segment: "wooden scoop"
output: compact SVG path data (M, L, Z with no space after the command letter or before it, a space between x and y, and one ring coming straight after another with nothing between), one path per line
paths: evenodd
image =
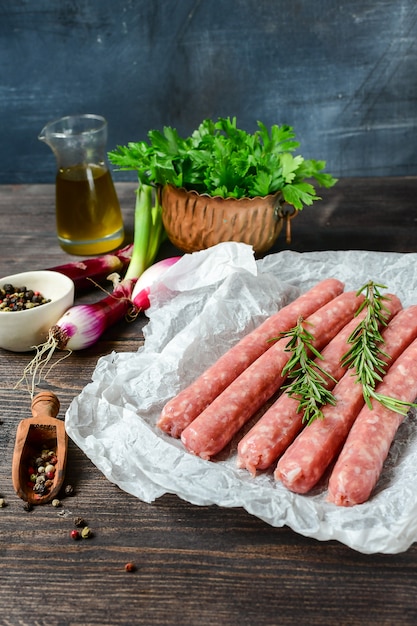
M24 419L19 424L17 428L15 445L12 464L12 479L14 488L18 496L32 505L44 504L56 498L62 486L64 480L68 446L68 438L65 428L64 421L56 418L59 412L60 406L59 400L52 392L42 391L34 397L31 408L33 417ZM37 470L35 460L41 457L42 451L55 452L53 477L49 474L47 486L44 491L40 490L34 490L34 482L30 481L32 470ZM50 459L45 459L45 468L49 463Z

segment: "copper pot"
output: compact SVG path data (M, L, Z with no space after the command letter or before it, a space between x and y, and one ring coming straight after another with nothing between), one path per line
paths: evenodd
M183 252L192 252L208 248L220 242L233 241L250 244L258 255L265 253L273 246L281 231L286 216L283 210L284 201L281 192L263 197L237 199L216 197L166 185L161 189L162 220L170 241Z

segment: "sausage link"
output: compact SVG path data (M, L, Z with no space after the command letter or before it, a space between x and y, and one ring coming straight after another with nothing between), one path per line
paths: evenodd
M287 448L303 428L303 413L298 410L299 400L283 393L268 409L259 420L241 440L238 445L238 454L237 463L238 467L247 469L254 476L257 470L264 470L270 467ZM330 375L325 380L327 390L331 390L348 368L342 366L342 357L349 348L347 340L358 324L366 315L365 309L347 324L328 344L321 353L322 359L316 359L317 364ZM396 296L390 295L386 303L389 314L387 322L401 309L401 302Z
M258 327L244 337L233 347L222 356L190 385L169 401L163 408L157 424L160 429L174 437L179 437L184 429L235 379L252 363L272 346L270 339L294 326L299 316L306 317L343 292L344 284L336 279L330 278L322 281L308 291L267 319Z
M239 430L264 404L280 387L284 379L282 371L291 354L286 350L288 339L283 338L273 344L271 348L257 359L236 379L184 430L181 436L182 441L187 450L205 459L209 459L222 450ZM320 351L353 316L362 299L353 292L345 292L335 298L306 319L305 323L315 337L314 346Z
M397 431L403 420L404 416L386 408L377 402L373 402L372 411L365 405L357 417L333 469L329 481L327 500L341 506L351 506L362 503L368 500L381 474L384 462L386 458ZM382 382L376 389L379 393L408 402L413 402L417 395L417 340L415 340L395 362Z
M356 374L350 368L334 388L333 393L337 401L335 406L326 405L323 410L324 418L320 420L316 420L302 431L286 451L278 462L274 475L276 479L281 481L290 490L299 493L306 493L315 486L331 463L336 459L342 447L355 420L365 404L362 392L362 386L356 382ZM387 371L395 361L417 336L417 307L413 306L399 312L388 325L382 334L384 341L382 349L389 357L385 359Z

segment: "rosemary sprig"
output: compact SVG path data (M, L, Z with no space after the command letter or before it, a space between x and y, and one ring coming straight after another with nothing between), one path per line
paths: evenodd
M399 399L390 397L371 390L369 393L369 395L382 405L391 410L405 416L412 407L416 408L417 404L415 403L403 401Z
M343 366L354 370L356 375L356 381L362 385L364 398L368 406L372 408L370 397L377 383L382 380L385 369L385 361L382 357L389 358L387 354L382 351L383 338L380 331L380 326L386 326L388 317L388 311L384 304L387 297L381 294L380 290L387 287L369 281L356 293L357 297L364 292L364 300L354 315L358 315L366 306L366 315L359 323L346 341L352 346L342 357L341 361Z
M416 404L407 402L381 394L375 391L377 383L382 381L386 365L386 359L392 358L380 348L384 342L380 329L387 325L389 312L383 301L390 299L381 293L381 289L387 288L383 285L368 281L362 288L357 291L357 296L364 292L364 300L356 313L357 316L366 306L366 313L364 317L351 334L347 341L352 346L342 357L342 365L355 371L356 381L362 385L363 397L368 407L372 410L372 398L390 410L406 415L410 407L416 407Z
M303 319L299 318L297 325L291 329L281 334L281 337L286 337L290 339L284 350L293 353L281 372L293 381L283 387L287 395L298 400L297 412L303 412L303 423L311 424L315 419L324 417L321 407L325 404L336 405L336 400L333 394L326 388L326 378L337 381L319 365L312 357L324 359L313 345L314 337L303 325Z

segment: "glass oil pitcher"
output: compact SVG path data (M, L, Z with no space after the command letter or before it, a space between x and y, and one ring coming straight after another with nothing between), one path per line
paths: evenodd
M119 247L124 238L123 220L119 203L110 173L106 163L105 154L107 139L107 123L104 117L88 114L64 117L46 124L38 138L51 148L57 160L56 189L56 224L59 243L64 250L70 254L86 256L102 254Z

